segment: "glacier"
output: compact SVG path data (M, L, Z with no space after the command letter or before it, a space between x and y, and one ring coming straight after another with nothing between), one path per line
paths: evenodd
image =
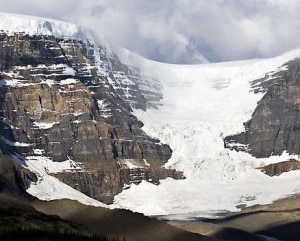
M300 50L295 50L275 58L188 66L164 64L146 60L136 60L131 62L136 64L141 63L140 68L161 81L163 88L163 99L158 109L149 109L145 112L140 110L135 110L134 114L145 124L144 129L148 134L159 139L164 143L169 144L173 151L172 157L165 166L182 171L187 179L178 181L170 179L162 180L159 186L144 182L139 185L133 185L115 197L115 206L140 212L151 216L155 215L168 217L174 219L186 219L204 217L228 211L238 211L242 207L258 204L267 204L284 197L300 192L300 171L294 171L275 177L270 177L262 173L257 168L268 164L280 162L292 158L299 160L299 156L290 155L285 151L282 155L258 159L253 157L249 154L224 148L223 137L243 131L243 123L249 120L258 102L263 97L262 93L255 94L251 87L251 81L262 78L269 73L274 74L283 69L282 65L290 60L300 56Z

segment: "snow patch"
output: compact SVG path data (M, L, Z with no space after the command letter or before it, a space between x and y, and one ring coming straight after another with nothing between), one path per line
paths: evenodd
M112 116L111 111L110 107L109 109L109 104L104 101L106 100L97 100L98 107L100 111L100 115L104 118L108 118Z
M32 83L29 83L25 80L16 79L12 79L10 80L0 80L0 87L4 87L8 86L13 87L18 87L29 86L36 85Z
M56 81L52 79L46 79L44 80L43 80L39 83L44 84L45 84L49 86L50 87L51 87L56 84Z
M34 121L33 126L38 128L39 129L48 129L52 128L55 124L59 124L59 122L53 122L49 123L41 122L35 122Z
M6 143L7 145L17 147L28 147L32 145L28 143L19 142L16 142L6 139L2 137L0 139Z
M76 71L72 68L68 66L65 66L65 70L61 73L64 75L76 76L74 75L76 75Z
M70 78L62 80L58 83L61 85L65 85L76 84L78 81L75 79Z
M82 170L79 163L77 163L70 159L65 161L59 162L55 162L48 157L40 155L35 155L37 156L27 156L26 158L26 162L28 166L30 169L39 170L39 173L43 173L45 170L45 174L57 173L62 172L68 172Z
M146 159L143 159L144 164L147 166L151 166L147 161Z
M118 161L120 165L129 169L132 169L145 168L149 165L150 167L150 164L149 164L143 160L142 162L136 159L121 159Z

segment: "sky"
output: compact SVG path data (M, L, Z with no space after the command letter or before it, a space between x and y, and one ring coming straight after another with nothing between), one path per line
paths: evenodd
M294 0L155 0L49 0L45 1L37 0L0 0L0 11L52 18L68 21L91 28L112 42L153 60L164 62L182 64L192 64L271 57L278 55L290 50L300 47L300 0Z

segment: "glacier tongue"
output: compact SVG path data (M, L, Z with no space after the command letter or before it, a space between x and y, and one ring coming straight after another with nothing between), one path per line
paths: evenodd
M300 50L296 50L279 57L271 59L212 64L197 66L181 66L161 64L150 62L142 64L145 71L152 70L152 75L161 81L163 88L163 95L162 106L157 110L149 109L145 112L138 110L134 112L145 124L144 129L148 134L159 139L164 143L169 144L173 150L172 157L166 165L184 172L186 179L178 181L170 179L161 181L161 185L157 186L144 182L139 185L132 185L130 189L125 190L115 198L114 206L125 208L151 215L166 215L179 214L175 218L206 216L209 211L213 213L226 210L235 211L244 205L264 204L294 193L300 192L300 171L289 172L278 177L268 177L256 169L264 164L283 161L290 157L288 153L263 159L257 159L246 153L233 151L224 148L223 138L229 134L236 133L243 130L243 122L248 121L262 95L251 91L250 82L263 77L267 73L271 71L279 71L284 63L292 59L300 56Z

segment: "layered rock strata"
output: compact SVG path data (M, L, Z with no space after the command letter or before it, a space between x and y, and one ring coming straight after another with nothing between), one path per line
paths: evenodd
M286 151L290 154L300 154L300 59L296 59L287 63L279 72L267 74L264 79L253 81L253 91L265 93L263 97L259 102L251 118L248 122L244 123L245 131L242 133L226 137L224 141L225 147L241 151L245 151L258 158L270 157L272 155L279 155Z
M162 144L157 140L149 137L141 130L142 124L131 112L133 106L145 109L160 98L159 94L155 95L149 90L148 95L144 95L145 91L139 91L139 85L130 77L139 75L122 64L114 55L107 56L102 47L88 41L83 41L76 39L65 39L42 35L31 36L21 33L10 35L1 32L0 37L0 95L0 125L1 149L6 152L18 153L26 157L37 161L41 158L48 158L52 163L70 161L70 168L53 174L57 177L71 186L92 197L105 202L111 202L114 196L130 183L138 183L144 180L158 183L160 179L168 177L177 178L183 178L181 173L161 167L170 157L172 152L169 146ZM113 66L111 59L115 59Z

